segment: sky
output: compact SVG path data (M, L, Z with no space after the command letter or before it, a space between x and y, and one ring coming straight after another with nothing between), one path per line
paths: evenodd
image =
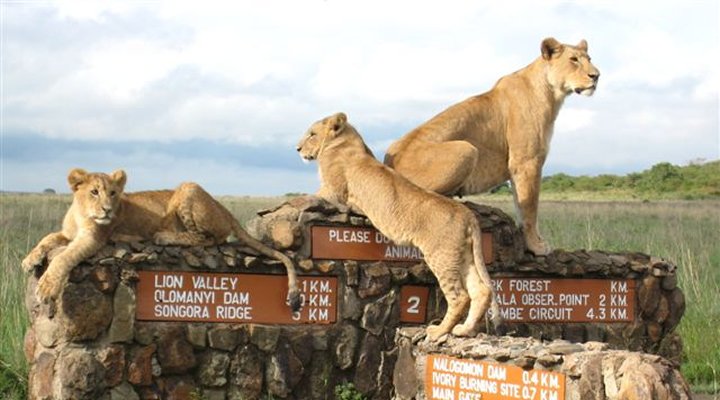
M335 112L344 111L380 160L390 143L454 103L491 89L498 79L527 65L540 55L540 42L548 36L573 45L586 38L594 65L602 72L595 96L568 96L557 120L544 175L562 172L574 175L622 174L642 171L662 161L680 165L699 160L717 160L720 155L719 111L720 13L717 0L637 1L374 1L303 0L299 1L22 1L0 0L0 191L38 192L48 188L68 193L66 175L74 166L107 173L122 167L128 174L127 191L172 188L185 181L196 181L214 195L276 195L293 192L314 193L319 186L316 164L302 164L294 146L311 123Z

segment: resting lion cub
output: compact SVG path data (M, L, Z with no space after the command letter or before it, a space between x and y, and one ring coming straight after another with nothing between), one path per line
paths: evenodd
M316 194L330 201L346 204L367 216L376 228L393 241L402 244L410 243L416 246L424 253L426 262L435 275L448 303L448 309L441 323L427 327L428 336L433 340L448 332L458 336L468 336L476 334L479 322L491 303L496 327L500 315L490 279L482 259L480 226L475 216L468 208L453 200L418 187L375 159L356 130L348 123L345 114L338 113L313 124L298 144L297 149L303 159L310 160L318 159L322 187ZM462 324L458 323L469 306L467 318Z
M289 292L288 299L293 310L298 310L300 303L294 264L286 255L265 245L248 234L227 209L214 199L201 187L194 183L183 183L177 189L129 193L123 193L127 177L124 171L118 170L109 175L102 173L89 173L81 169L74 169L69 172L68 181L73 193L73 201L65 216L61 231L52 233L43 238L22 262L22 266L28 273L41 264L49 252L60 246L68 246L63 251L53 258L38 283L37 294L41 300L58 297L71 269L84 259L94 254L110 240L123 241L153 239L157 245L209 246L224 243L231 234L243 243L265 255L280 260L287 268Z
M541 55L525 68L501 78L489 92L469 98L450 107L404 136L390 146L385 157L385 163L419 186L446 195L466 195L484 192L508 180L512 181L512 187L517 213L517 219L523 230L528 249L537 255L546 254L550 249L538 231L537 216L542 167L548 154L555 119L565 98L572 93L592 95L596 89L600 73L590 60L585 39L575 46L560 43L551 37L541 42Z

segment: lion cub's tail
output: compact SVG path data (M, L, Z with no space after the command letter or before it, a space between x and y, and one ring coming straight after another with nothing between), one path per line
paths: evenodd
M232 222L233 233L238 240L246 244L255 250L266 256L274 258L283 263L286 267L288 279L288 303L293 311L298 311L301 305L300 292L298 288L296 272L294 262L287 256L279 251L269 247L246 232L233 217Z
M482 249L482 233L479 224L472 216L474 223L472 229L472 248L475 268L477 269L478 274L485 285L490 289L491 301L491 305L490 307L492 323L496 330L501 326L502 321L498 303L492 282L484 263Z

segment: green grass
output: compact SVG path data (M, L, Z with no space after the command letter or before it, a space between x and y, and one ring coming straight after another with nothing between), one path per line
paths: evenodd
M598 249L612 251L639 251L666 258L679 266L679 283L686 295L687 311L678 329L684 341L685 355L681 370L696 391L718 392L720 384L720 268L720 201L711 200L695 201L599 201L597 196L588 201L558 201L558 197L544 197L540 204L541 231L553 247L569 249ZM0 267L4 274L0 282L0 359L0 398L17 399L25 398L27 367L23 352L23 337L28 322L24 302L25 277L20 270L20 261L42 236L60 227L61 221L70 199L66 196L38 195L6 195L0 195ZM285 198L226 197L220 199L243 224L258 210L278 204ZM473 200L501 208L512 214L512 206L508 196L482 196Z

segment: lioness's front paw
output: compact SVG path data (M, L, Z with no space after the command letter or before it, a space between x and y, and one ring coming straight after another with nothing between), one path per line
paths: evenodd
M475 336L476 332L475 331L475 327L470 325L462 324L458 324L453 327L452 332L453 335L458 336L464 337Z
M26 256L23 260L21 264L22 268L24 272L29 273L33 271L36 267L41 266L43 261L45 257L44 255L37 252L32 252Z
M540 256L549 254L551 250L550 246L541 238L526 238L526 242L528 249L534 254Z
M40 279L37 286L36 291L36 296L40 302L45 302L50 299L54 299L58 297L60 290L60 285L56 282L51 279L49 279L47 275L43 275Z
M435 341L443 335L447 333L447 331L443 329L438 325L431 325L426 328L426 333L428 337L431 341Z

